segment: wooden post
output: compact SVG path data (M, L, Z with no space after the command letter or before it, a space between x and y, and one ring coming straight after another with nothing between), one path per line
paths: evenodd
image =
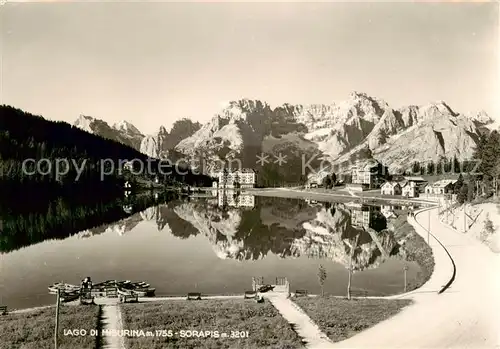
M355 250L357 247L360 235L361 234L357 234L356 239L353 245L351 245L351 252L350 250L349 266L348 282L347 291L347 299L350 300L351 298L351 290L352 270L352 262L354 255Z
M58 347L58 337L59 319L59 315L60 297L60 291L62 291L58 288L57 292L56 309L55 325L54 338L54 348L57 349Z
M466 203L464 203L464 232L465 234L467 230L466 219Z
M405 265L404 270L404 291L406 294L407 290L407 274L408 266Z
M347 299L350 300L351 298L350 292L351 284L352 272L351 259L349 263L348 276L348 280L347 295Z
M430 208L428 211L428 237L427 241L428 240L427 242L429 246L430 238L430 210L431 212Z

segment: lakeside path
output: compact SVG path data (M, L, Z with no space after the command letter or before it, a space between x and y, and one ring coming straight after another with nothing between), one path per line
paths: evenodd
M120 306L117 299L107 299L102 305L102 318L99 320L101 321L103 330L106 331L103 337L104 341L103 345L103 349L125 349L124 338L120 335L114 335L113 332L121 333L119 332L123 330L123 325Z
M498 275L500 258L479 242L442 224L437 214L437 208L420 211L416 216L416 228L419 234L425 236L428 223L430 222L431 232L441 243L451 256L457 272L450 286L442 293L432 292L447 273L445 257L442 253L435 255L436 269L431 278L422 288L414 291L411 297L415 303L393 317L348 339L334 344L331 348L368 348L372 349L405 348L469 348L473 349L486 348L500 348L500 338L498 327L500 310L499 303L500 287ZM431 236L430 243L434 253L437 247Z
M443 224L438 217L437 206L429 209L418 210L415 218L410 218L409 223L413 225L417 233L427 241L432 249L435 261L435 267L432 276L421 288L405 294L386 297L386 299L409 298L415 302L393 317L341 342L333 343L331 348L343 348L347 349L362 348L379 349L402 348L469 348L473 349L486 348L500 348L500 333L497 328L500 321L500 255L492 253L487 247L478 241ZM301 198L307 198L322 201L340 201L336 192L331 194L283 188L251 192L256 195Z

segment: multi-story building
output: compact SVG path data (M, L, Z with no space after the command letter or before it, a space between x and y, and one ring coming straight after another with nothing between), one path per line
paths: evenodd
M226 188L235 188L239 187L243 188L254 187L256 182L256 174L254 170L247 168L242 169L235 169L237 170L226 169L212 172L211 176L217 180L217 183L213 183L214 188L216 186L221 189Z
M380 183L380 179L384 178L388 173L388 168L375 161L373 161L363 166L356 166L351 170L352 178L352 183L357 184L366 185L370 189L379 187Z

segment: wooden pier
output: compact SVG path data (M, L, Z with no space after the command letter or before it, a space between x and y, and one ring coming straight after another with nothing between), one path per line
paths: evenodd
M290 285L286 277L276 277L273 283L266 283L263 277L252 277L252 288L254 292L259 292L259 288L260 289L269 285L272 289L265 293L279 294L290 296Z

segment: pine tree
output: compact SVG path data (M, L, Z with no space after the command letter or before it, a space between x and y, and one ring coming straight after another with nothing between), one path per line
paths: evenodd
M468 202L468 193L469 187L468 185L464 183L460 188L459 192L457 194L457 202L460 204L464 204L467 200Z
M460 193L461 189L464 184L464 180L462 174L460 174L458 178L456 183L454 185L453 189L453 193L458 195Z
M326 175L323 179L323 186L326 188L331 188L331 185L332 181L330 175Z
M337 182L337 177L335 172L332 172L331 177L332 186L335 186Z

